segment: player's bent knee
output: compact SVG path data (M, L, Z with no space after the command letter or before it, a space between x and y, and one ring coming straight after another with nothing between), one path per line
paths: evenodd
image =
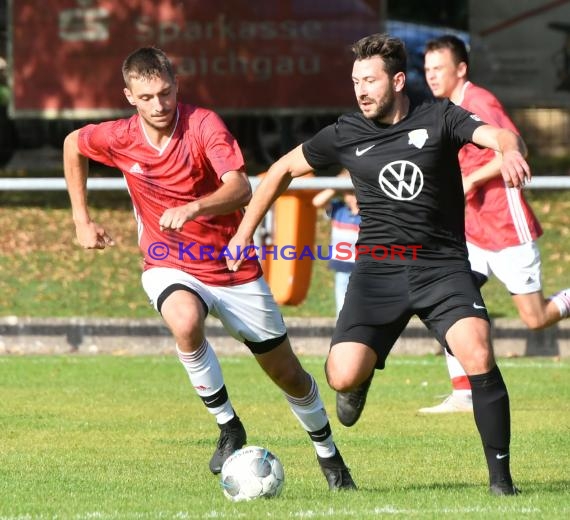
M186 319L173 319L166 322L176 340L181 351L192 351L200 347L204 340L204 329L203 324L190 318Z
M334 377L332 378L328 378L328 383L330 387L334 390L338 392L347 392L353 390L359 386L355 379L352 377Z
M530 330L539 330L545 327L547 323L546 318L542 316L538 316L534 314L522 314L521 312L520 316L526 327Z
M343 392L348 391L359 385L356 378L357 374L353 371L347 369L347 367L343 367L330 362L330 358L325 365L325 370L327 382L332 389L336 391Z
M343 392L350 391L357 387L368 379L377 362L377 355L373 350L364 344L358 343L343 342L334 344L331 348L325 367L327 381L330 387L337 391Z
M494 355L490 346L479 346L466 350L468 351L458 358L464 369L468 375L486 373L492 369L495 365Z

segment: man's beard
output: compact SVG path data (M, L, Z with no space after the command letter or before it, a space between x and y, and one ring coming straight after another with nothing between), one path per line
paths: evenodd
M389 91L386 95L380 102L377 108L373 113L369 115L365 115L366 118L372 120L381 120L393 112L395 104L395 95L393 91Z

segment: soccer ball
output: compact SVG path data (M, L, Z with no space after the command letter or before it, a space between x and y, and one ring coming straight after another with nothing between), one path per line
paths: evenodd
M256 446L247 446L233 453L223 464L221 472L221 483L225 497L233 501L239 501L250 500L261 497L268 498L276 497L281 493L284 483L284 469L279 459L265 448Z

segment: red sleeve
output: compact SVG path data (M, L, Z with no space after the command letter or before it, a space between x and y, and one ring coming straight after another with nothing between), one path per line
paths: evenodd
M200 134L202 143L209 162L219 178L229 171L234 171L244 169L244 159L241 150L237 141L229 131L220 117L213 112L208 111L200 123Z
M507 114L504 108L498 99L492 93L479 88L475 95L469 99L468 104L464 107L479 116L482 120L491 125L508 129L518 134L518 130Z
M90 124L80 129L79 134L78 145L80 153L91 159L109 166L115 166L114 162L112 158L110 143L111 129L113 122L106 122L98 124Z

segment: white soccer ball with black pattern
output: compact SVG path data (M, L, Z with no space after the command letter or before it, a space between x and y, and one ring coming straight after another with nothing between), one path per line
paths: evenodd
M261 497L268 498L277 497L282 491L285 479L283 466L278 458L265 448L256 446L247 446L233 453L223 464L221 472L221 483L225 497L233 501L252 500Z

